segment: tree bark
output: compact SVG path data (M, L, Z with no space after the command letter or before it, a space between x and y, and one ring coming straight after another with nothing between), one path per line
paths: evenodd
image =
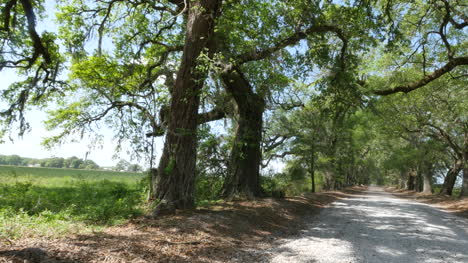
M407 186L407 190L415 190L415 181L416 175L414 171L412 170L411 169L408 173L408 179Z
M194 207L194 190L197 136L197 118L200 100L199 94L207 73L196 68L199 64L198 58L206 46L209 39L213 35L215 21L220 7L221 0L199 0L197 1L187 1L188 12L185 41L181 62L172 93L166 140L157 172L154 177L154 198L160 202L153 212L154 216L164 213L170 213L177 209L190 209Z
M439 194L442 195L446 195L451 196L452 194L456 179L459 173L462 168L462 161L460 160L455 160L453 166L449 170L444 180L444 182L441 190Z
M222 196L228 200L237 199L251 199L262 194L260 182L261 147L263 120L263 115L265 104L263 97L257 95L245 77L238 71L230 71L232 72L222 74L221 77L225 85L226 90L234 99L237 105L237 127L229 161L228 173L223 186Z
M335 175L332 168L331 168L324 170L324 189L327 190L335 190L336 188L335 179Z
M430 169L425 169L423 172L423 189L422 193L425 194L432 194L432 170Z
M400 189L404 189L406 186L406 184L404 180L400 178L399 180L398 187Z
M415 190L418 192L422 192L423 190L423 172L421 167L417 167L419 168L416 171L415 186Z
M463 173L462 186L459 198L468 197L468 132L465 132L464 137L463 159Z
M465 167L463 169L462 186L459 198L468 197L468 168L466 162L465 163Z
M310 172L309 170L311 181L311 192L314 193L316 192L315 181L315 153L316 152L312 151L310 163Z

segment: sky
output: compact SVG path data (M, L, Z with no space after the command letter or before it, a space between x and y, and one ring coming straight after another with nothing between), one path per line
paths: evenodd
M124 145L122 152L115 157L115 151L116 143L113 139L113 132L105 127L101 132L105 136L101 145L94 145L86 138L75 143L66 143L52 149L46 149L41 143L45 137L53 135L53 132L47 131L44 126L43 122L45 121L47 116L45 112L37 109L32 109L26 113L26 121L31 125L31 130L21 138L17 136L18 131L12 130L9 137L3 138L5 142L0 144L0 155L9 155L16 154L23 157L37 158L60 157L68 157L75 156L83 159L86 157L96 162L98 165L106 167L115 165L120 157L127 160L131 159L127 151L131 149L130 145ZM48 31L57 32L57 25L53 22L55 10L54 1L46 0L47 17L42 21L38 21L37 25L37 29L40 33L46 29ZM6 89L13 82L19 80L14 71L10 70L4 70L0 72L0 90ZM147 164L142 160L132 160L132 163L138 163L147 168ZM0 110L5 109L5 103L0 103ZM158 141L157 147L162 148L162 142ZM157 154L161 150L156 150Z
M130 145L124 145L123 151L114 159L116 143L113 139L113 133L109 128L104 128L100 131L104 136L102 145L98 145L92 144L90 140L85 138L75 143L66 143L51 149L46 149L41 143L45 137L51 136L55 132L46 130L43 122L47 119L47 114L43 111L36 109L32 109L26 113L26 121L31 125L31 130L21 138L17 136L18 131L13 129L8 137L4 138L5 143L0 143L0 155L10 155L15 154L24 157L36 158L63 157L65 158L75 156L84 159L87 155L87 158L95 161L98 165L106 167L115 165L119 158L123 158L127 160L131 159L127 151L131 149ZM11 83L17 79L13 72L9 71L2 71L0 74L0 90L4 89ZM147 164L142 160L133 160L132 163L138 163L146 168ZM158 148L157 153L160 152L159 148L162 148L162 142L159 140L156 144ZM5 108L5 104L0 104L0 110Z
M69 142L53 148L48 149L40 144L44 138L54 135L58 131L47 131L43 122L47 119L47 113L42 110L36 109L32 109L27 112L25 117L31 128L23 137L17 137L18 131L13 129L3 140L6 142L0 144L0 155L11 155L15 154L24 157L35 158L62 157L67 158L73 156L85 159L86 158L95 161L99 166L106 167L114 166L120 158L128 160L133 163L137 163L144 167L148 167L148 163L143 160L132 160L128 152L132 150L131 146L127 143L123 145L121 152L116 154L115 149L118 143L113 139L114 135L111 129L104 127L99 131L103 136L103 140L101 144L92 143L88 138L79 139L79 142ZM0 91L6 88L13 82L18 79L13 71L0 71ZM155 150L156 160L158 160L162 151L163 143L162 138L155 139ZM6 105L0 102L0 110L4 110Z

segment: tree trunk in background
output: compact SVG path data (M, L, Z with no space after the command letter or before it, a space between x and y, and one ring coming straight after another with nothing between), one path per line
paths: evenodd
M335 176L334 185L333 189L335 190L335 189L339 190L343 188L343 184L345 181L345 172L343 169L343 161L341 160L339 160L337 166L337 172Z
M157 175L157 169L155 168L151 168L148 172L149 187L147 195L147 201L154 201L154 185L155 187L154 180L156 179Z
M442 195L447 195L451 196L453 191L454 186L458 175L460 171L462 168L462 161L460 160L455 160L453 166L449 170L444 180L444 182L441 190L439 194Z
M407 189L407 183L406 174L404 170L400 170L399 184L398 187L400 189Z
M422 192L423 190L423 171L422 167L418 167L418 169L416 171L415 186L415 190L418 192Z
M406 181L402 179L399 179L399 183L398 188L401 189L405 189L406 187Z
M315 153L312 149L309 171L311 180L311 192L314 193L315 193L316 190L315 185Z
M421 191L425 194L432 194L432 171L430 170L426 171L424 171L423 176L423 191Z
M226 87L227 92L233 97L236 102L237 108L237 125L234 142L231 151L228 168L228 173L223 186L222 196L228 200L237 199L249 199L260 196L262 193L260 181L261 147L263 120L263 114L265 106L264 98L256 94L246 78L239 71L233 71L228 73L223 73L221 77Z
M463 173L462 186L460 196L460 198L464 197L468 197L468 168L466 163L465 162L465 167L463 169Z
M328 169L324 171L324 189L327 190L333 190L335 189L334 172L330 169Z
M190 209L194 207L194 190L196 155L197 139L197 118L200 100L199 96L206 74L198 69L198 58L213 33L215 21L220 7L221 0L199 0L188 2L188 14L186 28L185 44L178 73L172 93L170 109L170 117L168 121L167 133L162 156L159 164L158 171L153 178L154 184L154 199L161 201L153 212L155 216L166 212L170 213L177 209Z
M415 181L416 175L414 171L412 170L411 169L408 173L407 190L415 190Z
M468 133L466 132L465 131L464 139L463 158L463 173L462 186L460 196L460 198L464 197L468 197Z

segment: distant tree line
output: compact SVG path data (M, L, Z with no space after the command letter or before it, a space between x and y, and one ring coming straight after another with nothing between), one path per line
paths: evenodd
M30 166L44 167L55 168L61 168L84 169L98 169L100 168L94 161L90 160L84 160L80 158L73 156L68 158L56 157L41 159L23 157L16 155L0 155L0 165Z
M137 164L132 164L128 161L124 159L120 159L117 163L113 170L118 171L139 172L143 171L143 167Z

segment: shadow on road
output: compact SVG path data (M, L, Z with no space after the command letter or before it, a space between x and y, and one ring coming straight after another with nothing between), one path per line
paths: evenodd
M466 219L454 216L424 204L417 203L395 198L378 188L370 188L363 197L362 193L353 197L336 201L331 207L325 210L316 218L308 230L304 231L302 237L280 247L272 253L273 262L286 262L288 257L296 262L468 262L468 223Z

